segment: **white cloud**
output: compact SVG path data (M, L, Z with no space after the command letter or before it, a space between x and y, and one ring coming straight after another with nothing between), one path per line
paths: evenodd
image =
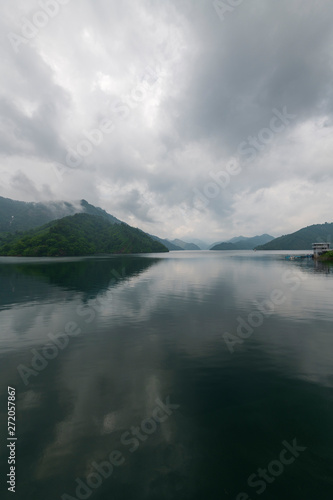
M289 232L311 223L330 221L333 182L331 173L332 143L332 30L333 5L320 4L304 10L300 18L298 3L267 1L264 6L257 0L241 4L222 24L210 2L172 1L158 3L148 0L138 3L127 1L81 0L80 4L69 2L32 37L14 50L8 37L1 50L1 69L0 106L2 112L0 150L2 187L0 195L28 201L47 198L68 200L84 198L126 221L152 233L171 238L184 235L215 240L242 234L251 235L266 231L275 235ZM269 124L273 109L285 107L297 118L257 155L252 163L243 165L236 148ZM232 157L241 163L243 171L203 209L194 208L193 188L201 190L211 179L209 172L223 170ZM22 35L22 17L32 22L40 6L31 0L3 5L1 25L3 33ZM113 121L113 128L75 168L69 168L66 159L68 149L77 150L88 133L99 128L104 119Z

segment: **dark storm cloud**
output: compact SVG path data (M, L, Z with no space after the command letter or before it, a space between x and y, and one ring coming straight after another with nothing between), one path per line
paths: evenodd
M296 114L298 121L314 116L332 112L331 90L332 76L331 56L333 47L332 27L333 5L320 3L310 5L306 2L264 2L253 1L240 4L222 23L210 2L197 6L197 15L191 19L201 43L188 68L187 93L172 101L172 106L180 115L175 125L184 138L198 140L205 136L213 140L218 152L220 143L232 153L239 143L268 124L272 114L272 109L286 106L289 113ZM165 105L170 106L169 100Z
M13 63L9 71L4 73L2 77L6 90L2 95L0 99L1 127L2 134L1 149L0 153L30 155L48 160L60 160L63 156L64 146L61 139L61 117L70 103L70 97L65 90L54 82L54 73L48 65L34 48L24 45L19 53L11 59Z
M122 219L160 236L205 236L215 240L238 233L285 232L328 218L331 212L332 168L332 104L333 4L326 2L255 0L241 2L238 7L229 7L222 16L212 1L169 0L164 2L147 0L137 3L128 1L84 0L60 5L57 13L14 51L8 34L22 35L22 23L33 22L41 6L33 0L2 5L3 15L0 22L6 43L1 48L2 85L0 99L0 144L3 196L32 201L38 196L70 200L84 198ZM231 176L223 188L213 180L233 161L239 165L240 173ZM277 112L293 116L278 132L270 126ZM104 119L113 123L108 133L100 132ZM299 216L293 219L287 216L296 203ZM200 207L196 195L198 191L207 198Z
M150 206L148 201L142 195L137 189L132 189L130 192L121 196L118 202L119 208L125 210L128 214L133 215L137 217L141 220L145 222L155 222L155 220L150 214Z
M29 196L33 196L35 201L48 200L52 197L52 193L48 185L43 185L41 190L37 189L35 185L27 176L24 172L19 171L13 175L11 185L12 183L12 188Z

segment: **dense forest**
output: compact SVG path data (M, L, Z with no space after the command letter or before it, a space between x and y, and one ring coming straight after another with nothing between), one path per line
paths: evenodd
M49 223L36 229L26 232L7 235L0 243L0 256L32 256L36 257L51 256L76 256L100 254L113 254L168 252L167 248L159 242L155 241L142 231L123 223L115 224L100 216L85 214L76 214Z

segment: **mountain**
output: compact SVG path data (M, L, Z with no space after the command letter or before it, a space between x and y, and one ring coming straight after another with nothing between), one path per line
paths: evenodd
M242 240L246 240L248 239L247 237L239 236L238 237L234 237L231 239L223 241L217 241L209 246L209 249L212 249L213 247L222 243L237 243L237 242ZM273 240L273 237L272 238Z
M312 243L319 242L331 242L333 238L333 223L326 223L324 224L318 224L305 227L293 233L276 238L268 243L256 247L256 250L312 250Z
M235 244L228 242L223 242L216 245L209 249L212 250L237 250L237 248Z
M77 202L68 203L63 201L41 202L38 203L17 201L6 198L0 197L0 241L9 233L24 232L41 226L49 222L79 213L85 213L91 215L100 216L112 223L121 225L121 221L101 208L93 206L83 199ZM170 250L183 250L180 247L173 244L167 240L151 235L147 235Z
M243 240L247 240L249 238L242 236L237 236L239 237L234 237L231 239L226 241L232 243L236 243Z
M266 243L274 239L274 237L270 235L266 234L261 234L263 235L253 237L245 238L234 243L237 247L237 249L242 250L242 249L247 250L254 249L257 245L261 245Z
M191 238L192 243L196 244L201 250L208 250L211 246L211 244L206 242L206 241L201 240L196 238Z
M169 240L160 238L154 235L151 235L149 234L150 237L156 241L157 241L164 245L167 249L171 251L175 251L184 250L184 249L170 242Z
M170 242L184 250L200 250L200 248L196 245L193 243L191 243L185 242L179 239L175 239Z
M146 233L123 223L116 224L110 221L106 217L80 213L50 222L42 227L26 232L21 235L9 235L2 243L0 250L0 255L13 256L39 257L44 256L73 256L116 253L120 254L127 253L138 253L167 252L168 250L165 246L149 237Z
M26 231L43 225L51 221L79 213L86 213L92 215L98 215L103 217L110 222L120 224L121 221L101 209L89 204L86 200L81 200L76 204L60 201L42 203L26 202L18 201L0 197L0 233L14 233L17 231Z
M266 243L274 239L273 237L267 234L262 235L253 237L247 237L239 236L241 237L236 237L228 241L217 244L212 247L211 250L250 250L254 249L257 245L261 245Z

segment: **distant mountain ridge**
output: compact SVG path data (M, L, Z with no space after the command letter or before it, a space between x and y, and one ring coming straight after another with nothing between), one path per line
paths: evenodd
M191 242L198 246L201 250L208 250L211 246L211 244L206 242L206 241L201 240L196 238L191 238Z
M290 234L281 236L265 244L257 246L255 250L312 250L312 243L321 242L328 242L332 243L333 239L333 223L327 223L308 226Z
M264 234L263 235L252 237L245 237L241 236L233 238L231 240L214 245L209 250L253 250L257 245L261 245L266 243L274 239L272 235Z
M201 250L197 245L193 243L189 243L179 239L175 239L171 241L172 244L177 246L184 250Z
M76 202L55 201L45 202L24 202L5 198L0 196L0 243L6 239L7 235L20 233L38 228L53 221L77 214L85 214L98 216L111 223L117 225L121 224L128 225L107 212L101 208L93 206L83 199ZM198 250L208 248L212 250L248 250L252 249L265 250L311 250L313 242L333 242L333 223L326 222L325 224L317 224L305 227L293 233L274 238L268 234L252 237L237 236L223 242L217 242L210 246L200 240L193 239L193 242L187 242L180 239L169 240L160 238L154 235L145 234L171 251L190 250Z
M239 236L238 237L234 237L231 239L226 241L232 243L236 243L240 241L249 239L249 237Z
M168 250L173 251L179 251L184 249L170 242L169 240L160 238L154 235L148 235L154 240L159 242L168 248Z
M217 250L238 250L236 246L232 243L228 242L223 242L216 245L209 249L214 251Z

